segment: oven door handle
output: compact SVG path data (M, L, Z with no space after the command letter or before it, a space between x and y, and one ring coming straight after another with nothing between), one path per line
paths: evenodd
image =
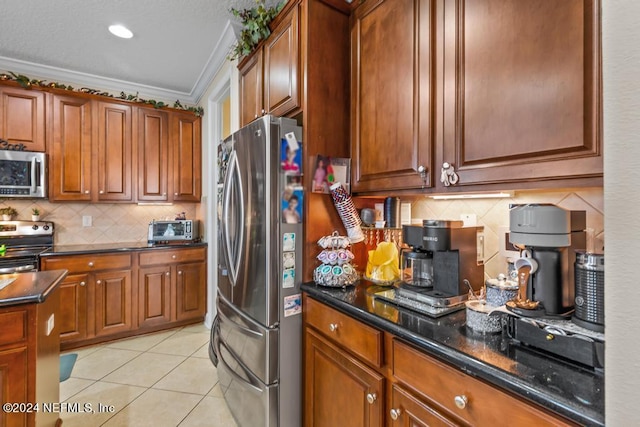
M7 274L24 272L34 270L36 266L32 265L27 265L23 266L15 267L4 268L0 268L0 274Z

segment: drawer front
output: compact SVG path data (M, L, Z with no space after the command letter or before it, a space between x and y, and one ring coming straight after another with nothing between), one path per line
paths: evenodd
M382 366L383 342L383 333L380 331L348 316L317 301L310 298L306 297L304 306L305 318L305 322L317 329L330 339L374 366L378 367Z
M27 338L27 331L28 313L26 309L25 310L7 311L0 312L0 346L26 342Z
M178 262L195 261L204 261L206 257L206 248L203 247L199 248L182 248L178 249L156 250L144 251L139 254L139 265L144 266L174 263Z
M104 254L82 255L65 256L55 257L57 256L43 258L42 263L44 270L61 269L66 269L73 273L82 272L87 272L110 269L127 269L131 267L131 254Z
M393 374L395 378L439 406L468 423L474 425L551 426L571 425L558 418L496 388L444 364L394 339L393 346Z

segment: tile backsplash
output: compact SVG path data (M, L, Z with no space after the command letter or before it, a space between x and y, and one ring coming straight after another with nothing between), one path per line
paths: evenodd
M507 267L506 260L499 252L499 246L502 240L500 228L509 226L509 204L538 203L551 203L568 210L586 210L588 250L599 252L604 252L604 209L603 188L597 188L567 189L552 191L538 191L516 192L512 197L503 199L473 199L451 200L435 200L422 196L411 199L412 219L438 219L459 220L463 214L475 214L478 226L484 226L484 249L485 277L494 278L500 273L504 273ZM409 201L401 198L403 202Z
M122 242L147 242L148 223L154 219L174 219L177 213L185 212L186 219L195 219L199 205L191 203L167 205L105 204L73 203L51 203L46 200L26 200L12 199L0 202L0 207L12 206L18 211L18 215L13 219L20 220L31 220L31 208L38 208L40 212L40 220L53 222L55 226L54 244L61 245L94 243L99 244ZM83 226L83 219L86 215L91 217L92 226Z

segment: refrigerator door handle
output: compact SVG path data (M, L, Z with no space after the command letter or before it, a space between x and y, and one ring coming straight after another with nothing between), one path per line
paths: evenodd
M221 347L225 346L224 347L235 360L233 361L250 377L248 378L253 379L248 368L238 359L236 357L232 351L228 348L221 342L219 341L217 351L219 359L219 363L224 364L227 369L227 372L237 381L258 392L262 392L261 388L243 378L233 370L224 358L224 352L221 351ZM253 380L259 383L259 380Z
M243 333L247 335L259 337L263 337L263 334L259 332L243 326L235 322L231 319L220 309L218 312L218 316L222 317L225 320L230 324L234 325L235 328L239 330Z
M241 251L238 249L242 247L244 239L244 195L242 189L242 184L237 156L235 150L230 153L227 173L224 185L222 217L222 223L224 250L226 256L230 274L231 283L235 287L238 276L240 264ZM231 232L234 232L234 241L231 240ZM233 226L235 230L229 230Z

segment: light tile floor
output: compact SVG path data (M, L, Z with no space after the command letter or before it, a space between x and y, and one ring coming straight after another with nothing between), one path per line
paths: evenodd
M66 403L67 411L62 405L61 416L64 427L92 427L96 426L119 427L130 426L179 427L237 427L219 389L216 370L208 356L209 330L202 324L194 325L69 351L78 355L71 377L60 384L60 401ZM81 413L77 410L90 407L92 412ZM100 410L111 405L113 410Z

